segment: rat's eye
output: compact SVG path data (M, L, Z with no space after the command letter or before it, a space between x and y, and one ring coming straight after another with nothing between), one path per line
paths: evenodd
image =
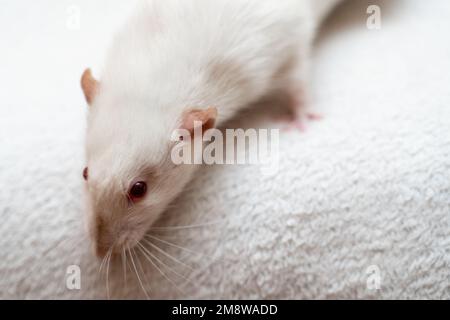
M88 167L84 168L83 172L83 176L84 180L86 180L87 182L88 178L88 168L86 168Z
M146 195L147 189L147 185L145 182L141 181L134 183L129 192L129 196L132 201L134 201L138 200L142 198Z

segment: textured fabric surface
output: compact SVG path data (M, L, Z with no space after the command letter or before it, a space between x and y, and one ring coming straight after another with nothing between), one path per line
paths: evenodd
M324 115L324 120L309 125L306 133L291 131L282 133L280 139L280 171L273 176L263 175L257 166L226 166L204 167L186 191L151 232L148 247L157 268L144 258L135 256L135 266L140 276L138 281L130 258L126 274L121 267L121 261L114 261L99 274L99 262L92 255L84 230L83 180L83 136L86 108L78 83L82 70L89 65L98 71L109 39L131 8L129 1L20 1L3 2L0 14L0 31L2 42L0 53L0 189L0 298L107 298L138 298L145 298L140 282L152 298L450 298L450 43L447 38L450 27L450 1L405 0L378 2L382 10L382 30L366 29L366 1L349 1L334 13L318 40L314 54L311 86L314 108ZM236 126L267 126L271 121L262 108L254 108L236 122ZM81 272L81 291L66 288L66 271L70 265L79 265ZM74 28L67 20L73 12L73 3L81 10L80 29ZM380 290L371 290L372 270L379 271ZM189 228L170 228L189 225L203 225Z

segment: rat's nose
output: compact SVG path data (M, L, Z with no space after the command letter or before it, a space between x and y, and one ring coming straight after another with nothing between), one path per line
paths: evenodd
M109 251L109 249L107 247L100 245L97 243L95 245L95 253L98 258L103 259Z
M113 256L123 254L125 248L132 248L136 246L142 238L144 234L136 233L135 230L129 227L125 228L121 228L117 225L112 226L98 216L95 221L95 226L93 229L93 251L98 258L102 259L106 256L111 255ZM143 233L145 233L144 229Z
M95 254L98 258L104 258L110 251L112 245L110 237L106 223L101 217L97 217L95 221L95 225L93 235L93 250Z

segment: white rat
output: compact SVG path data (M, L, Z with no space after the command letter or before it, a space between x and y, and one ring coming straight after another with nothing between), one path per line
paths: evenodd
M132 248L140 241L149 228L192 178L197 165L173 165L170 156L173 143L170 139L175 129L193 130L195 121L201 122L206 130L227 120L240 109L265 97L273 92L282 90L290 97L295 109L308 77L308 60L313 38L320 21L339 0L146 0L115 38L100 81L94 79L88 68L82 76L81 83L87 101L90 107L86 140L87 167L83 173L86 183L89 212L89 228L97 254L101 257L108 253L120 253L125 248Z

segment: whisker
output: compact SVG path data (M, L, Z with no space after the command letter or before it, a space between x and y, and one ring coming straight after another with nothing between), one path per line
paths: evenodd
M104 265L106 261L107 255L105 255L102 259L101 263L98 270L98 272L100 275L103 270Z
M198 256L203 256L203 255L186 248L180 246L175 244L159 238L149 234L147 234L147 237L151 238L155 240L168 245L185 251Z
M143 246L145 251L149 254L157 261L163 266L167 268L168 270L184 280L188 281L188 278L184 275L180 273L165 263L160 259L158 258L156 254L151 253L151 251ZM157 249L164 254L166 254L166 253L156 246L152 245L152 243L151 243L146 240L143 241L145 241L152 246ZM190 267L189 265L186 265L181 262L177 260L175 260L179 263L191 269L191 271L194 271ZM169 257L171 257L170 254ZM174 259L173 256L172 259Z
M137 254L134 249L137 247L133 248L133 252L135 253L136 257L136 262L138 267L142 273L142 276L145 283L150 283L150 281L148 281L147 275L144 268L143 267L139 258L138 252Z
M213 263L214 262L220 262L218 261L224 262L223 258L217 257L216 256L213 260L211 256L205 256L205 254L199 253L171 242L157 237L151 234L147 234L144 238L145 241L153 246L156 246L156 243L153 243L149 241L149 240L153 239L159 242L182 250L186 253L197 256L197 257L208 260L212 259L209 265ZM197 263L193 261L192 263L200 267L200 264ZM184 253L184 258L189 257L189 255L185 254ZM197 271L199 270L195 270L191 267L190 269L193 271Z
M104 257L101 262L97 271L97 274L101 274L102 269L104 261Z
M183 285L186 283L190 282L190 280L184 275L173 269L173 268L166 264L155 255L157 254L153 254L148 250L146 250L151 256L163 266L168 269L168 270L176 275L182 279L186 281L185 282Z
M191 266L177 259L160 248L148 240L146 239L142 239L152 247L170 259L186 267L192 271L195 270Z
M179 291L183 294L185 293L179 288L177 284L173 281L163 272L161 268L160 268L155 264L151 258L152 255L153 257L155 256L148 251L146 249L141 243L138 243L138 247L139 249L147 259L170 283ZM148 256L146 253L147 251L149 254Z
M124 275L123 278L126 292L127 290L127 263L125 249L124 247L121 252L121 256L123 272Z
M135 272L139 283L141 288L143 291L147 299L150 300L150 299L140 278L134 261L132 253L128 247L127 249L130 255L130 259Z
M170 230L168 231L177 230L188 229L205 227L218 224L219 223L224 222L222 221L216 221L214 222L210 222L202 224L197 224L181 226L176 226L158 227L150 227L149 230Z
M107 256L108 256L107 260L106 271L106 285L107 299L110 300L109 280L109 272L110 264L112 253L113 248L111 247L108 252Z

